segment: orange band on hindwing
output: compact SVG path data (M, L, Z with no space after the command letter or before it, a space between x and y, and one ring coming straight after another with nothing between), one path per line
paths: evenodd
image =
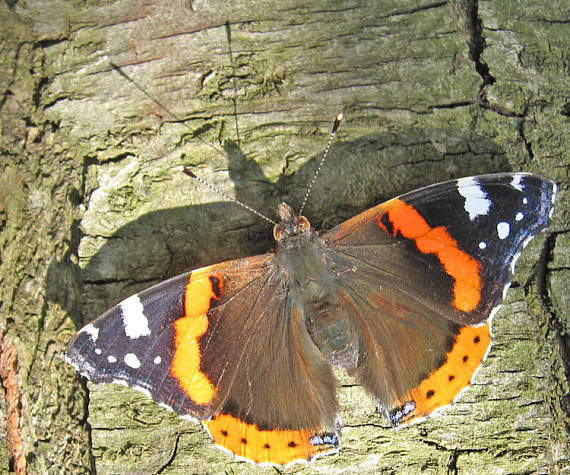
M248 459L257 463L269 463L279 465L285 465L297 460L303 460L308 461L317 455L337 451L338 441L337 435L319 436L308 430L282 430L278 429L268 430L261 430L254 424L249 424L229 414L220 414L204 422L214 442L218 445L241 457Z
M429 376L403 398L406 403L413 402L415 406L414 411L402 418L403 422L408 422L416 418L426 416L438 408L448 405L453 401L460 391L469 385L475 372L480 366L490 345L490 327L488 323L477 327L469 326L460 329L452 348L447 354L446 360L442 366L431 372Z
M215 393L215 387L206 375L200 370L201 354L199 343L199 339L208 330L209 322L207 313L211 307L212 300L220 300L223 284L221 277L213 275L206 270L191 272L185 293L185 315L174 322L174 353L170 368L171 375L178 381L179 386L195 403L203 405L211 402Z
M425 254L434 254L440 262L446 273L454 279L453 292L454 296L453 305L458 311L469 312L475 310L479 303L481 298L482 281L480 275L480 265L478 261L459 248L457 243L442 226L434 228L430 226L414 207L398 199L394 199L386 204L387 212L378 217L377 223L380 228L389 233L387 228L381 220L385 215L392 226L392 235L396 236L398 231L403 238L414 240L418 250Z

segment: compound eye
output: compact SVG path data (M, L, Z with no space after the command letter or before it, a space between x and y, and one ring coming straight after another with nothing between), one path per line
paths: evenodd
M273 236L276 241L280 241L283 237L284 235L284 233L282 229L279 225L275 225L273 229Z
M310 224L308 220L303 216L299 216L297 223L298 226L301 231L308 231L310 228Z

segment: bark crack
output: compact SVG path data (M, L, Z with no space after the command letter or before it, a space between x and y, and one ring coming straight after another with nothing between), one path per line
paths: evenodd
M176 436L172 449L171 453L169 457L155 473L158 474L163 473L173 462L175 458L177 451L179 442L181 435L181 433L177 433Z
M486 42L483 33L482 19L479 17L478 4L478 0L457 0L456 9L463 22L463 28L467 34L466 40L469 51L469 58L473 63L475 69L482 80L479 90L477 101L480 107L487 109L504 116L509 117L521 118L517 125L517 131L522 141L530 161L534 159L534 155L531 142L526 138L524 130L525 120L527 113L526 107L522 113L514 112L498 104L494 104L490 103L486 95L486 87L495 83L496 79L491 73L489 67L482 57L484 51L486 47Z
M553 331L559 348L561 353L561 360L566 380L570 382L570 336L564 331L564 327L559 316L556 311L556 307L552 301L550 296L548 283L550 270L547 263L554 261L554 250L556 246L556 241L558 233L549 233L546 239L539 264L540 265L537 278L537 285L541 302L544 307L549 318L548 325ZM565 415L570 417L570 412Z
M570 380L570 336L565 329L562 317L558 314L557 307L552 300L550 292L550 275L552 271L547 264L554 262L554 258L557 236L566 232L554 232L548 234L542 249L536 275L536 282L538 293L538 298L546 316L546 331L551 334L554 341L554 346L558 348L562 374L562 378L556 375L557 371L556 366L551 368L552 372L549 377L556 382L549 384L553 389L551 394L547 395L554 403L548 404L554 421L559 421L561 426L568 432L570 428L570 392L568 388ZM528 282L524 289L528 294Z
M459 0L458 8L460 8L463 14L465 32L468 34L467 43L469 50L469 58L473 61L475 69L482 79L482 83L480 89L480 100L487 102L484 96L484 90L486 86L494 84L496 80L491 74L488 66L481 57L486 46L486 42L482 32L482 22L478 13L478 0Z

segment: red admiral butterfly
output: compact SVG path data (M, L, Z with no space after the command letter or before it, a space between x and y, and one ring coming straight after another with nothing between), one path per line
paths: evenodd
M338 451L341 428L333 365L345 370L364 387L394 426L418 420L451 403L470 382L491 347L490 323L508 289L517 258L534 235L548 226L556 193L555 183L528 173L504 173L463 178L429 186L403 195L365 211L320 236L306 220L285 203L278 205L274 252L208 266L167 280L125 300L82 329L70 344L66 359L83 375L95 383L121 383L133 387L182 416L201 420L216 445L252 462L283 465Z

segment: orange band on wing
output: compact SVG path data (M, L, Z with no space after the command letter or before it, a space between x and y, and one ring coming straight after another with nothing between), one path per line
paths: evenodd
M278 465L285 465L296 460L311 460L315 455L333 452L337 450L338 440L335 435L336 445L332 440L325 444L322 439L317 443L310 443L315 433L304 429L298 430L261 430L254 424L249 424L227 414L220 414L204 422L214 442L218 445L241 457L251 460L256 463L270 463Z
M392 235L396 236L398 232L405 238L414 240L419 251L425 254L434 254L442 265L446 273L454 279L454 285L453 289L454 297L453 306L460 311L469 312L475 309L480 302L482 285L479 262L460 249L455 241L449 234L444 227L431 228L422 216L413 207L398 199L386 203L388 220L392 225ZM382 215L376 220L379 227L388 232L386 226L381 222Z
M219 299L222 287L222 282L221 278L202 271L191 273L185 294L185 315L173 323L175 336L174 353L170 368L171 375L177 380L180 387L196 404L208 404L214 396L215 388L206 375L200 371L201 354L199 344L199 339L208 329L209 321L207 313L211 306L211 299Z
M415 403L415 410L408 416L404 416L403 420L407 422L418 417L427 416L436 409L450 404L462 389L469 385L474 374L481 364L484 358L490 343L490 334L489 323L476 327L471 326L461 328L455 340L453 347L447 354L447 358L444 364L435 370L404 398L406 402L410 401Z

